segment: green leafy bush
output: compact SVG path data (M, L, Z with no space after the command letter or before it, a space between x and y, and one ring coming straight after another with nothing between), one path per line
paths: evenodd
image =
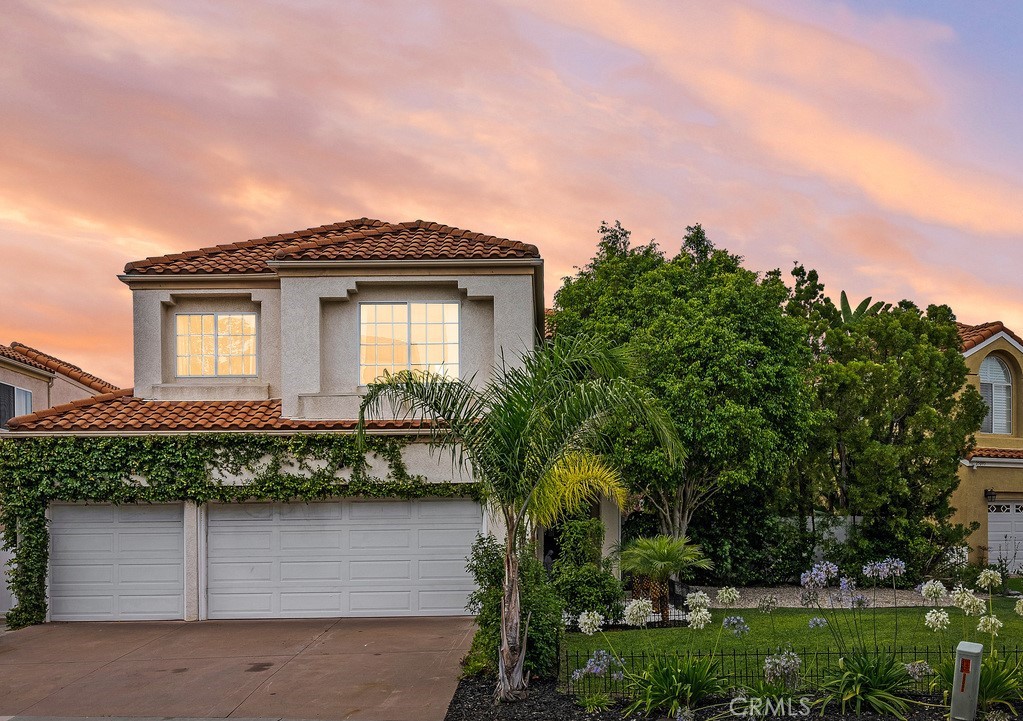
M612 701L609 694L602 692L589 693L578 698L577 703L581 707L588 713L594 713L600 711L605 711L611 707Z
M647 716L659 710L674 719L684 709L697 706L710 698L723 695L726 690L725 680L720 673L717 660L712 656L702 657L687 655L656 657L643 671L627 674L629 692L633 700L626 710L626 715L641 711Z
M842 714L852 711L858 716L867 708L875 713L904 719L910 704L903 694L911 689L912 681L904 665L891 653L856 649L840 659L838 665L826 671L820 686L822 714L833 701L838 703Z
M1000 708L1016 716L1017 712L1013 703L1021 700L1023 693L1023 670L1014 662L1003 656L991 654L982 659L978 696L978 707L985 712L990 712ZM935 677L932 683L932 690L944 692L947 696L951 691L955 675L955 663L954 656L949 655L934 669Z
M575 617L585 611L597 611L609 622L619 621L623 616L624 611L625 591L622 582L611 573L592 563L588 563L581 566L564 568L554 576L553 583L557 592L564 601L566 612Z
M478 628L469 652L463 662L463 675L496 673L501 634L501 601L504 570L502 546L491 536L480 536L473 545L466 568L476 581L477 589L470 596L466 607L469 612L476 614ZM525 668L536 675L549 676L557 672L560 644L563 633L562 617L564 605L535 552L535 547L528 545L519 556L519 569L522 618L529 618L529 632Z
M605 535L605 529L602 521L598 517L565 521L558 527L558 538L559 554L553 569L556 575L561 569L578 567L589 564L602 566L602 552Z

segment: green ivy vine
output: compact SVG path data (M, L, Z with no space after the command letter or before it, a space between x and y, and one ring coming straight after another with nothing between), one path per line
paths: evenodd
M370 436L361 449L353 435L328 434L302 435L212 434L164 436L27 438L0 440L0 523L3 527L2 545L15 551L9 572L9 585L19 603L6 615L8 627L17 628L42 622L46 615L46 583L50 543L46 512L50 502L109 502L117 504L192 501L199 503L244 501L297 502L342 497L371 497L375 498L470 497L479 501L478 485L452 482L435 483L409 474L400 450L410 439ZM375 477L373 456L386 463L386 473ZM249 479L243 484L225 482L238 476Z

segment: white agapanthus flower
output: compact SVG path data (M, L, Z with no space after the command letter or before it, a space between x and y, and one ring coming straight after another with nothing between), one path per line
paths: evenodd
M624 615L626 624L631 626L644 627L648 622L650 616L653 612L653 603L648 599L642 598L632 600L626 605Z
M986 604L984 600L974 594L971 590L965 589L962 585L958 585L953 590L951 594L953 605L959 608L968 616L978 616L982 614L986 608Z
M992 615L987 615L980 618L977 628L978 632L997 636L1000 629L1002 628L1003 624L998 618Z
M934 631L940 631L948 628L950 621L949 615L946 610L939 609L935 609L928 612L925 616L924 622L926 627Z
M1002 582L1002 577L1000 573L993 569L984 569L979 575L977 581L978 587L988 590L1001 586Z
M601 630L605 618L598 612L594 611L585 611L579 615L577 623L580 631L586 635L592 635Z
M723 606L730 607L738 603L740 599L740 592L734 587L721 587L717 593L717 602Z
M1023 599L1019 599L1015 605L1014 610L1017 615L1023 616Z
M687 619L689 626L697 630L701 630L711 623L712 619L712 615L708 609L704 607L696 607L688 614Z
M948 591L942 582L937 580L932 580L924 583L921 589L921 593L923 597L929 600L936 601L941 599L947 595Z
M688 607L693 610L700 608L708 608L711 602L710 597L703 591L690 592L686 597L685 602Z

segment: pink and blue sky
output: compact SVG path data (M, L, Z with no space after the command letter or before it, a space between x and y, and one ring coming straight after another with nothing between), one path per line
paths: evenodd
M737 2L585 0L482 2L199 1L11 0L0 26L0 340L19 340L70 360L118 384L131 385L131 295L115 277L129 260L366 216L396 221L421 218L535 243L546 257L549 298L563 276L591 257L600 220L620 219L639 242L653 238L674 253L685 226L700 222L717 244L744 255L751 269L790 268L794 260L819 269L831 295L949 303L965 323L999 319L1023 331L1023 59L1023 5L1002 2L772 0Z

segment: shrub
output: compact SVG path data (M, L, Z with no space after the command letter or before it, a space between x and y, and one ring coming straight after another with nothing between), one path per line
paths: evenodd
M1023 672L1017 664L1004 657L994 654L989 654L982 660L978 696L978 707L986 713L999 709L1006 710L1014 715L1018 712L1012 702L1020 700L1023 689ZM955 656L949 655L934 669L935 677L932 683L932 690L939 690L946 694L950 694L955 675Z
M592 563L588 563L581 566L564 568L554 576L554 587L564 602L566 612L574 617L585 611L598 611L608 622L618 622L623 618L625 594L624 586L613 574Z
M558 539L559 556L554 565L555 576L563 569L580 567L589 564L602 566L602 553L605 534L605 529L602 521L598 518L589 518L585 519L564 521L560 526Z
M827 670L820 685L822 714L832 702L838 702L842 715L850 710L859 716L865 707L878 714L904 719L910 704L902 695L912 687L912 681L904 664L898 661L893 653L856 649L839 660L838 666Z
M477 616L477 631L468 654L463 661L463 675L496 673L501 635L501 603L504 568L502 546L491 536L480 536L473 545L466 568L476 581L477 589L470 596L465 609ZM536 675L547 676L557 673L560 643L563 632L562 616L564 607L532 545L526 545L519 557L520 596L523 619L529 618L529 630L525 668Z
M628 674L628 687L633 700L626 710L626 715L641 711L646 715L661 711L674 718L684 709L696 706L713 697L723 695L726 690L726 683L719 671L717 660L711 656L705 657L687 656L658 656L641 672Z

